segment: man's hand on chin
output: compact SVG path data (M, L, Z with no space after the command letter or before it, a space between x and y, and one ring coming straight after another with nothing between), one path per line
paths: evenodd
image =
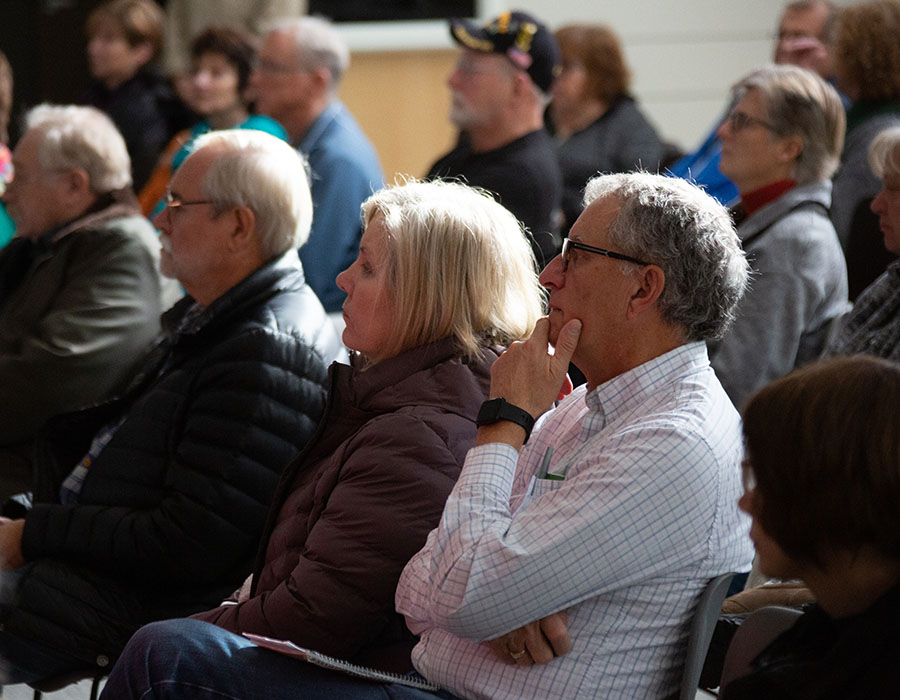
M491 371L491 398L502 397L509 402L527 411L536 418L548 410L566 388L572 387L566 373L572 356L577 346L582 326L581 321L577 319L570 320L560 328L555 350L552 354L549 340L550 322L548 317L539 319L532 334L527 340L513 343L494 364Z

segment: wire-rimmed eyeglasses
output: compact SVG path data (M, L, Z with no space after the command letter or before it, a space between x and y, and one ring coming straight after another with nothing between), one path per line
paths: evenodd
M173 210L183 206L187 206L205 204L211 204L212 200L207 199L199 200L184 201L167 189L164 197L165 207L166 209Z

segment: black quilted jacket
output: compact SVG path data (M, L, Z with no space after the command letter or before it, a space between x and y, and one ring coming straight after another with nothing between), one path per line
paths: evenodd
M210 319L195 332L174 330L192 302L186 298L163 316L164 325L170 332L124 395L114 401L53 419L44 432L38 456L36 502L25 523L22 548L28 564L8 577L15 584L0 592L0 615L5 632L36 640L100 666L116 657L132 632L145 621L194 613L217 603L240 583L249 571L280 471L304 446L322 413L328 364L342 355L339 341L318 300L306 284L295 252L291 252L256 271L205 310ZM59 504L59 483L86 452L96 431L126 418L90 468L76 505Z

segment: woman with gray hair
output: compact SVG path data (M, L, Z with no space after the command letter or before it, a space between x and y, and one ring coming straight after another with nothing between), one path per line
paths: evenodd
M885 272L861 293L839 334L826 350L828 355L849 354L870 354L896 361L900 360L900 259L890 264ZM874 174L882 180L883 186L871 204L871 210L878 218L885 250L895 255L900 255L900 124L881 131L873 140L869 150L869 163Z
M142 628L129 645L106 688L104 697L131 698L129 676L147 669L141 658L157 640L201 649L187 673L198 672L207 687L233 693L228 676L208 671L220 652L237 668L273 657L240 635L247 633L292 640L297 645L386 670L408 671L414 638L394 608L394 592L403 566L418 551L437 522L476 432L476 414L489 389L489 370L501 347L529 335L541 312L541 296L530 247L515 217L486 194L454 182L411 182L377 192L362 204L364 231L357 260L337 277L338 286L345 291L343 343L353 350L351 365L333 364L324 416L306 450L286 468L272 504L252 577L229 601L190 620L172 620ZM195 697L196 686L179 683L183 676L169 684L170 697Z
M831 188L829 179L837 167L843 141L845 119L842 104L836 91L815 73L793 66L771 66L755 71L737 83L732 91L734 106L717 131L722 143L721 171L737 185L742 199L733 212L739 236L753 268L752 286L741 302L735 324L721 342L711 347L711 362L728 394L739 409L754 390L820 354L833 322L848 308L846 268L841 248L828 216Z

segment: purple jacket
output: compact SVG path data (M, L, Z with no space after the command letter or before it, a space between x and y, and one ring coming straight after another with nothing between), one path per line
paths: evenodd
M408 351L364 370L336 363L330 368L330 389L324 416L307 448L283 471L260 546L249 601L222 607L194 616L235 632L249 632L286 639L327 654L391 670L409 670L413 637L394 608L394 592L402 569L436 525L476 433L475 416L488 391L490 366L498 354L487 348L476 362L460 360L452 338Z

